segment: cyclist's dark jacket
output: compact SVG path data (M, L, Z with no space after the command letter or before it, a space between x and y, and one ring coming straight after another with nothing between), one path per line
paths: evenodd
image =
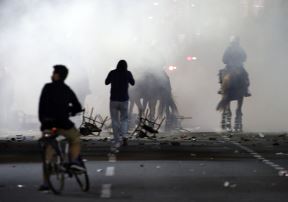
M41 123L41 130L50 129L54 127L60 128L67 129L74 127L74 123L69 120L69 116L81 112L82 108L74 92L62 81L54 81L54 82L46 84L43 89L40 97L39 110L39 119Z
M129 99L128 91L129 83L134 86L135 82L131 72L126 70L119 69L115 69L115 70L110 71L105 81L106 86L107 85L111 83L111 93L110 100L113 101L117 101L121 102L128 101Z

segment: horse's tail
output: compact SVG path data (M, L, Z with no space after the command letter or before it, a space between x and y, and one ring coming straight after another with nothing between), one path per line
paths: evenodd
M171 101L170 105L173 113L178 115L179 113L178 109L173 96L171 94Z
M161 96L159 105L158 109L159 113L158 111L159 116L163 116L165 112L164 113L165 109L167 113L171 107L171 112L176 115L180 114L179 113L178 109L173 97L172 93L168 92L170 93L165 94ZM166 115L167 117L167 114Z
M218 104L216 110L219 111L224 111L225 109L229 104L230 100L229 101L228 96L223 96L223 97L219 103Z

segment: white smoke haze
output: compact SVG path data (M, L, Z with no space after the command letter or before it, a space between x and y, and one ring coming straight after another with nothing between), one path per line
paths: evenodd
M194 117L182 123L187 128L200 127L202 131L213 131L219 128L220 114L214 110L221 97L217 93L219 87L217 74L219 69L225 67L222 63L223 50L228 46L230 35L240 35L242 47L246 50L248 57L245 67L250 75L252 97L245 99L243 110L244 131L287 131L288 104L288 96L285 88L288 86L287 73L287 52L288 48L286 35L288 29L285 20L287 16L287 3L283 0L158 0L133 1L128 0L2 0L0 3L0 65L5 68L12 78L14 91L13 100L13 111L21 111L26 114L37 115L39 95L44 84L50 81L53 64L66 64L70 71L67 82L76 92L79 98L82 94L79 88L85 79L89 84L91 93L86 99L85 106L94 107L97 112L103 115L109 115L108 107L110 86L104 86L104 81L109 71L114 68L120 59L126 59L132 73L147 68L161 68L173 65L178 69L169 73L174 96L181 115ZM197 60L187 61L187 56L197 57ZM2 95L1 100L6 100Z

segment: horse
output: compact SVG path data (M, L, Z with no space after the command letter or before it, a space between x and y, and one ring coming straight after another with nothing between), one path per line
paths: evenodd
M148 118L152 121L159 117L164 117L166 114L166 126L168 122L167 120L171 117L175 119L176 115L178 114L178 110L172 95L171 84L169 78L165 72L145 72L142 76L136 83L134 87L129 90L130 99L130 103L129 116L132 116L133 109L135 104L137 106L139 114L140 115L147 110L149 110Z
M222 113L221 128L224 130L228 131L232 131L231 121L232 115L231 108L230 106L232 101L237 101L237 106L235 119L234 124L234 131L238 132L242 132L243 130L242 118L243 114L242 115L242 110L245 94L247 91L247 85L244 74L242 68L230 68L225 71L225 72L222 79L222 98L218 104L217 107L217 111L223 112Z

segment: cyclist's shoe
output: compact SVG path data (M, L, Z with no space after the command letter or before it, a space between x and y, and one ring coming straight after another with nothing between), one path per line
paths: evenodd
M50 191L50 187L47 185L43 184L39 186L38 191L45 192L46 192Z
M70 169L72 169L76 171L83 172L87 171L86 170L86 168L79 162L71 162L70 167Z

